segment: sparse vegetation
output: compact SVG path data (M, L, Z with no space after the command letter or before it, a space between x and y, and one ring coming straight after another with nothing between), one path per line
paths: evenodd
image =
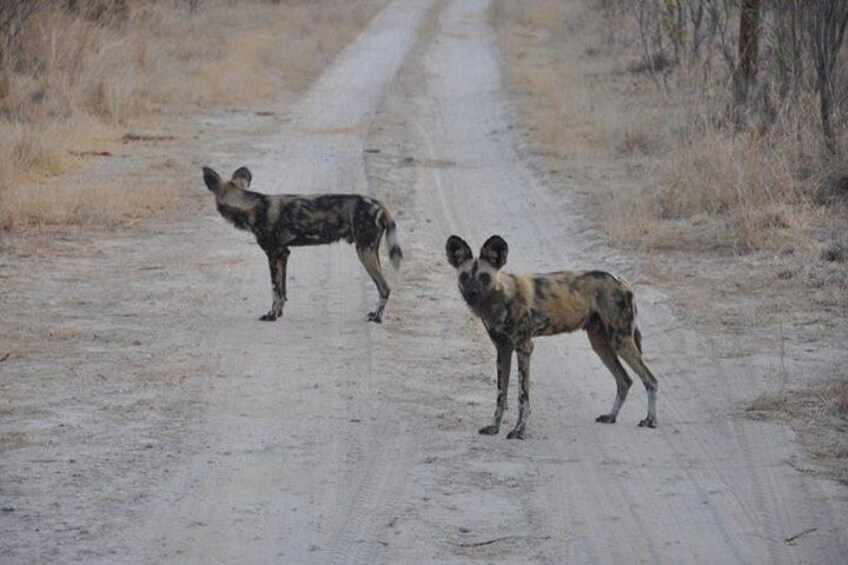
M788 394L785 390L773 393L763 393L752 402L746 409L750 418L755 419L789 419L791 415L787 408Z
M80 188L42 187L42 180L81 165L92 155L107 156L132 126L153 128L170 111L222 105L247 105L268 97L301 92L385 3L381 0L259 1L192 0L139 2L91 0L11 0L0 4L0 231L44 223L99 223L161 210L177 202L170 188L154 184L144 190L124 191L119 184Z
M649 280L674 285L677 303L689 318L720 333L737 332L779 342L782 360L786 340L815 341L844 330L844 314L848 309L848 187L844 156L848 143L848 54L840 41L846 14L820 18L830 8L843 8L827 0L805 3L788 0L729 2L722 0L529 0L521 3L495 0L491 17L503 47L505 80L517 109L517 119L533 152L553 175L563 175L614 242L644 253ZM750 418L789 420L802 431L812 454L848 453L843 441L829 437L834 417L847 405L844 380L823 392L789 377L782 364L780 382L768 387L746 408ZM823 117L819 60L826 62L830 122ZM826 332L800 335L797 320ZM831 476L848 477L844 455ZM743 18L740 6L754 11Z
M817 240L828 225L841 224L846 198L821 198L828 186L842 186L844 169L833 155L841 153L846 142L848 98L834 94L831 109L831 134L823 133L814 37L827 36L827 83L832 93L848 92L848 56L840 50L839 29L817 31L818 6L788 2L746 2L756 12L754 29L734 2L685 0L670 2L653 0L586 2L531 1L519 3L501 1L494 4L494 19L511 60L506 67L512 91L532 96L534 110L520 115L536 151L553 159L585 158L595 153L615 153L661 182L597 197L606 203L604 224L611 235L621 242L662 249L682 248L725 249L739 254L759 250L780 251L788 246L813 250L824 243ZM562 47L568 35L583 34L593 46L581 54L568 53ZM740 17L758 41L754 47L738 46Z
M815 472L848 484L848 436L845 432L848 421L848 378L828 382L808 390L797 391L786 396L785 409L790 416L792 426L804 440L816 464Z

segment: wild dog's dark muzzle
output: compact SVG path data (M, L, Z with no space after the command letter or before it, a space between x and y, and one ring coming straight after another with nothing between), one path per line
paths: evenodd
M467 285L465 286L460 286L460 291L463 297L468 304L474 306L479 304L483 295L482 288L478 288L478 285Z

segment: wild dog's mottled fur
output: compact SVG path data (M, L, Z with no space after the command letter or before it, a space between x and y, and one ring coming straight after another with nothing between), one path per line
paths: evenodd
M368 319L380 323L391 290L383 277L378 251L383 234L387 234L390 260L396 269L403 255L396 236L396 225L388 209L376 199L353 194L342 195L330 194L315 195L263 194L248 190L253 176L247 168L241 167L234 172L231 181L225 181L212 169L203 167L203 177L207 186L215 195L217 208L221 215L238 228L252 232L268 257L272 284L272 307L260 320L273 321L282 316L286 296L286 267L291 247L324 244L344 239L355 245L360 260L377 287L379 298L375 311L369 314Z
M642 427L657 427L656 402L657 381L642 359L641 336L635 321L636 311L633 292L626 281L603 271L569 271L532 275L516 275L500 272L507 259L508 246L500 236L495 235L486 240L476 260L467 242L454 235L447 240L446 249L448 261L458 272L460 292L473 313L482 320L497 350L498 395L493 424L480 429L481 434L497 434L506 405L512 353L517 352L520 380L519 417L514 429L508 434L507 438L523 438L529 413L529 364L533 346L532 337L571 332L580 329L586 329L593 349L616 379L617 393L611 413L598 416L597 422L614 423L632 382L619 360L623 359L640 377L647 390L648 416L638 424Z

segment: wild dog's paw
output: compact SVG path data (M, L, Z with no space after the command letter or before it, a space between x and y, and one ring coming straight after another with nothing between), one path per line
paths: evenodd
M263 315L258 319L261 321L275 321L278 317L275 311L272 310L267 313Z
M638 427L656 428L657 427L657 423L655 419L654 418L649 416L639 422Z
M479 434L484 435L496 435L499 431L499 427L494 425L490 425L482 428L478 431Z
M525 439L525 430L522 426L522 428L516 428L509 432L507 436L506 435L507 439Z
M601 415L596 418L596 422L602 423L606 423L611 424L616 422L616 416L609 414L603 414L605 415Z
M367 321L369 321L377 323L382 323L382 321L381 314L377 312L370 312L367 317Z

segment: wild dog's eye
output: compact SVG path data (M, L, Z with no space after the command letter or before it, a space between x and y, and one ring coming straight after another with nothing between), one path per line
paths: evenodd
M490 275L486 273L482 273L479 277L480 282L484 285L488 285L491 279Z
M460 281L465 282L468 278L468 273L466 272L462 272L459 277Z

